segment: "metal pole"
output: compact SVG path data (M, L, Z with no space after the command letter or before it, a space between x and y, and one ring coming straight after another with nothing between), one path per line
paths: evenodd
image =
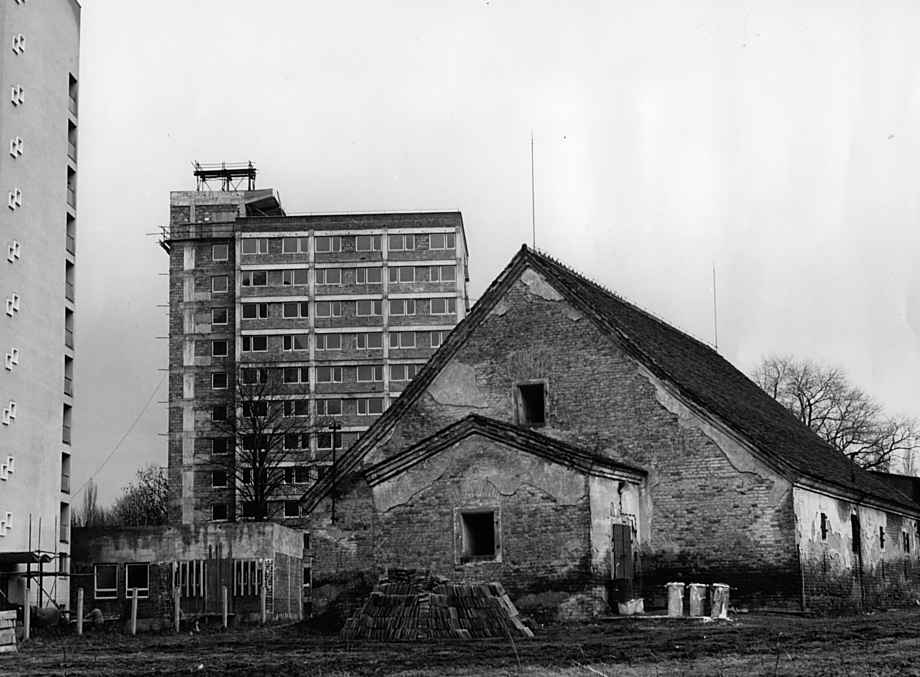
M77 592L76 622L77 635L83 635L83 616L84 594L82 586Z

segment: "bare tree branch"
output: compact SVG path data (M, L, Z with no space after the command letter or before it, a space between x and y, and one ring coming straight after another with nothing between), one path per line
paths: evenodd
M902 415L893 417L887 416L881 406L866 393L851 383L842 369L792 357L772 355L764 358L754 369L751 379L839 452L846 455L863 468L874 470L889 470L893 459L902 454L909 456L917 446L917 439L920 434L920 424L916 418Z
M112 518L116 524L127 526L146 526L163 525L168 523L168 475L165 468L151 464L137 471L134 481L124 488L122 496L117 499L111 509Z

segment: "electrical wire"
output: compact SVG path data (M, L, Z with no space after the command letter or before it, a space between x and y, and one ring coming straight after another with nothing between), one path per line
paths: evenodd
M71 502L82 492L102 469L117 451L129 435L144 414L156 395L169 372L167 370L164 374L139 414L121 439L112 451L81 488L72 495Z

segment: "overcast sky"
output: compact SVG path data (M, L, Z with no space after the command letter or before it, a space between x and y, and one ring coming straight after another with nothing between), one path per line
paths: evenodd
M167 257L151 235L168 221L169 190L194 190L191 162L255 162L259 188L276 188L287 212L461 209L470 250L471 296L478 297L531 234L531 129L534 137L536 244L541 249L698 338L714 343L713 263L717 272L718 350L746 374L765 353L790 353L839 365L892 412L920 413L920 227L920 2L489 2L312 2L305 0L82 0L74 486L80 487L128 436L96 477L102 502L109 503L145 462L166 463L166 369L167 299Z

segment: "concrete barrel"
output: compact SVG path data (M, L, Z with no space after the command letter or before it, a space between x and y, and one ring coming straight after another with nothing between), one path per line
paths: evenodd
M668 616L675 617L683 616L683 601L685 584L681 582L671 582L666 585L668 592Z
M704 605L706 597L707 584L691 583L689 586L689 615L692 617L704 616Z
M712 585L711 610L711 617L714 619L728 619L729 595L730 586L724 584L716 583Z

